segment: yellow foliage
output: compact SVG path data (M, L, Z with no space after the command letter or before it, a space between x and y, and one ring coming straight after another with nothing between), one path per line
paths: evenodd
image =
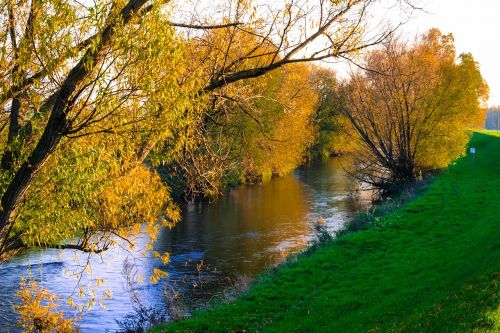
M169 201L168 192L157 174L153 173L146 167L142 165L138 165L123 176L112 180L99 194L100 204L99 210L102 215L102 220L111 228L119 229L128 226L127 221L132 224L139 222L147 222L148 233L153 234L157 233L154 227L158 218L158 213L163 205Z
M23 330L23 332L28 333L36 332L43 333L68 333L75 332L76 319L65 319L63 312L58 311L61 304L61 300L59 296L50 292L45 288L41 288L35 280L27 280L23 278L17 295L20 299L20 304L14 306L20 316L18 324Z
M310 83L310 70L308 66L303 64L294 64L280 70L278 77L278 88L276 92L276 103L281 111L273 118L272 129L267 137L259 133L254 137L251 146L251 150L247 153L243 162L245 173L267 176L276 175L282 175L297 167L303 162L309 148L314 142L316 133L314 127L311 123L311 118L316 104L317 96Z
M150 282L151 284L155 284L159 282L160 279L167 276L169 274L159 269L155 268L153 270L153 273L150 278Z
M358 73L353 75L348 85L343 88L344 114L351 124L352 137L358 144L359 173L364 181L374 186L390 190L392 186L411 181L422 171L443 168L462 154L470 137L469 129L482 117L481 105L487 100L488 88L481 75L478 65L470 54L463 54L456 58L452 35L443 35L436 29L432 29L411 46L407 45L396 40L389 41L382 49L371 52L367 57L365 66L373 70L362 74Z
M81 230L87 230L86 237L90 238L94 234L101 234L93 246L99 246L99 241L112 241L105 233L117 234L126 238L131 232L136 233L141 232L141 225L146 224L144 229L154 242L160 224L170 227L180 219L180 212L170 196L169 188L163 183L158 174L139 161L135 159L136 146L133 141L128 141L109 135L94 135L75 140L57 151L36 180L28 193L15 227L24 230L23 241L29 245L57 244L60 240L82 237Z

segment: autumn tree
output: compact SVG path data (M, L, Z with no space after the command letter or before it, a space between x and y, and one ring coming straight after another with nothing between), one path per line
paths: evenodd
M160 7L137 1L120 4L102 4L92 8L76 3L31 1L20 3L9 2L3 8L4 27L2 65L4 76L2 83L2 103L8 110L3 121L2 142L5 148L2 158L2 211L0 215L0 252L5 260L11 252L26 246L57 246L59 240L82 235L77 243L59 246L91 252L105 250L110 244L101 242L103 234L115 233L131 224L143 222L146 215L157 210L145 220L156 221L158 210L167 202L161 182L142 165L142 161L150 151L154 142L167 135L166 129L157 127L162 122L173 123L182 110L175 105L191 100L190 89L177 83L175 68L182 71L181 46ZM142 207L137 214L123 213L127 220L108 219L116 208L127 206L122 193L111 193L121 188L128 193L138 192L146 201L131 201ZM126 181L132 174L144 176L144 185ZM153 203L143 190L153 192L159 202ZM168 217L175 221L177 215L172 213ZM156 72L149 71L151 67L159 68Z
M311 87L311 72L310 67L303 64L293 64L275 73L270 79L270 84L275 86L275 95L261 101L260 108L268 108L268 105L273 105L276 110L271 120L272 125L266 136L260 132L250 140L249 151L243 159L243 170L245 178L250 178L254 175L260 178L275 175L282 175L302 164L308 153L310 147L316 139L316 131L311 120L318 95Z
M481 75L478 65L470 54L462 54L456 57L452 35L443 35L436 29L432 29L413 43L408 44L394 38L383 43L383 47L369 53L363 66L369 70L355 72L342 90L342 110L351 127L352 137L357 143L359 149L356 174L362 181L382 190L387 193L391 193L403 184L414 181L421 172L444 167L463 153L470 136L466 130L475 124L481 113L481 104L487 100L487 86Z

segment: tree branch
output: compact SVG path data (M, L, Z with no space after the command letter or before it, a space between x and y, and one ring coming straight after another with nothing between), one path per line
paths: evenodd
M244 24L240 22L236 22L224 24L207 25L199 24L189 24L183 23L169 22L170 25L175 27L191 29L207 30L218 29L223 29L242 25Z

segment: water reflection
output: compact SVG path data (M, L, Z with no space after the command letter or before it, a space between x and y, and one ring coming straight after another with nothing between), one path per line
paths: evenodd
M169 271L171 283L186 281L180 291L193 298L207 299L227 285L225 277L234 278L241 275L254 276L278 261L287 253L301 249L312 237L314 224L320 217L326 221L329 230L334 231L362 207L363 202L350 195L355 186L346 176L340 163L349 163L345 160L336 159L321 163L316 163L300 169L288 176L275 179L265 185L241 186L214 203L198 202L187 205L183 212L183 220L172 230L163 230L155 247L159 251L168 251L171 255L171 263L166 267L162 267L160 262L151 258L136 259L136 264L142 275L148 276L154 267ZM78 270L87 257L81 254L51 250L30 251L18 256L6 265L0 266L0 293L2 306L0 312L1 332L16 332L14 314L10 306L17 301L14 295L19 282L19 275L26 274L28 265L42 261L44 265L31 268L35 276L40 276L44 286L66 297L74 293L75 283L65 272ZM86 314L81 324L82 332L103 332L105 328L112 331L118 328L115 321L132 311L132 303L124 285L124 279L121 273L124 259L138 256L147 241L140 237L136 242L140 245L132 254L126 247L113 249L102 256L92 258L92 272L86 276L84 283L92 284L92 279L103 278L107 284L97 289L98 294L109 288L114 298L104 301L105 309L96 309ZM165 305L163 286L146 284L139 287L140 294L146 305ZM195 268L202 260L204 280L216 282L206 286L202 294L188 283L200 278Z
M188 206L183 217L183 222L171 232L166 243L173 245L172 252L183 252L191 250L204 253L207 264L215 266L221 271L227 274L236 274L253 275L261 271L263 267L270 263L270 255L279 253L285 247L295 247L303 246L305 239L310 232L310 227L306 220L309 212L308 195L299 181L292 175L272 181L267 185L243 186L235 190L215 204L198 203Z

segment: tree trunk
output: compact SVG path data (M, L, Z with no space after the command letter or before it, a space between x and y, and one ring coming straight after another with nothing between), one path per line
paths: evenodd
M58 107L55 106L44 132L37 145L29 157L21 166L10 183L2 197L1 202L3 210L0 215L0 231L1 241L0 252L10 244L7 244L8 238L12 224L13 215L21 200L36 174L47 159L50 154L58 144L68 125L66 120L66 116L64 112L60 110L65 103L62 100Z

